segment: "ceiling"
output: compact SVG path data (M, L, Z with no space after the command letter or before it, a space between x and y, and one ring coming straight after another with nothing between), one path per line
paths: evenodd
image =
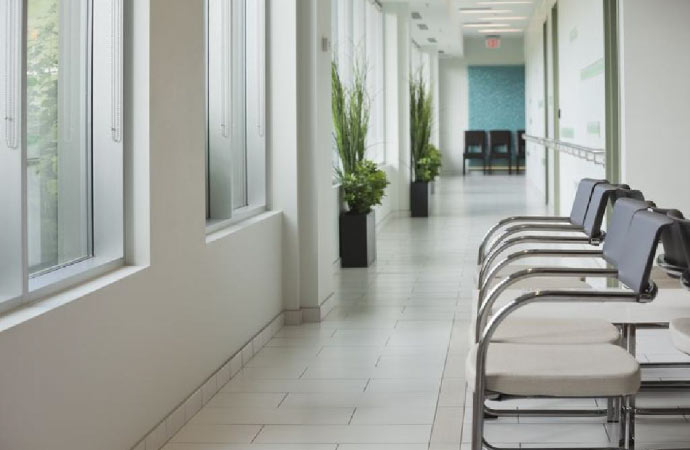
M516 36L522 36L534 9L537 0L504 0L452 0L460 14L464 35L468 37L476 37L490 35L500 35L505 37Z
M410 26L412 39L421 47L427 49L431 48L450 56L459 56L463 54L462 32L459 12L453 4L453 0L409 0L411 21Z
M447 56L458 57L463 55L463 37L477 37L491 35L500 35L505 37L522 36L529 19L538 0L504 0L407 0L411 14L411 34L414 41L421 47L427 49L434 49ZM405 2L404 0L379 0L383 3L396 3ZM502 32L498 30L507 30Z

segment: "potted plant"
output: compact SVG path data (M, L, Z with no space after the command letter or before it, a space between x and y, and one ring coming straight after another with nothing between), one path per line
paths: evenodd
M440 150L434 145L430 143L427 150L428 154L430 177L431 175L430 188L431 194L434 194L435 188L436 180L440 174L440 170L442 165L442 156Z
M340 181L346 208L339 217L339 232L341 267L367 267L376 259L375 218L373 207L380 204L385 192L385 188L389 184L385 172L379 169L375 163L365 158L366 148L366 139L369 123L369 107L364 73L356 68L351 88L343 86L338 71L337 65L334 61L331 66L332 84L332 115L334 127L334 138L340 161L340 167L336 167L336 173Z
M429 201L429 183L437 176L440 169L440 153L429 141L431 136L432 108L432 99L420 71L418 75L410 81L410 123L411 155L413 171L413 179L411 185L410 198L411 216L416 217L427 217Z

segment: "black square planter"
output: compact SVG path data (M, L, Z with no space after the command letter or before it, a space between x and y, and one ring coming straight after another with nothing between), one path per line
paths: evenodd
M428 217L429 197L429 182L411 182L410 200L411 216L414 217Z
M375 214L373 210L368 214L359 214L359 215L344 213L340 214L339 226L340 248L341 266L345 268L367 267L376 260Z

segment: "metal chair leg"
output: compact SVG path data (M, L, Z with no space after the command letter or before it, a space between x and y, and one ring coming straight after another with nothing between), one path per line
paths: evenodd
M471 450L483 450L484 413L484 397L483 388L481 393L475 389L473 396L473 410L472 429ZM477 373L477 377L482 376Z
M627 419L626 448L628 450L634 450L635 444L635 422L636 418L635 403L635 396L628 396L626 399Z

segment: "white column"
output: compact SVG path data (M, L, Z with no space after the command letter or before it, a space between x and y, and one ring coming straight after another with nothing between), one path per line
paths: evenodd
M270 18L268 83L269 87L268 105L269 131L269 153L271 157L271 189L270 208L283 211L283 241L282 250L283 272L283 300L287 323L297 323L301 322L300 303L300 268L298 178L298 97L297 62L297 0L271 0L269 7Z

